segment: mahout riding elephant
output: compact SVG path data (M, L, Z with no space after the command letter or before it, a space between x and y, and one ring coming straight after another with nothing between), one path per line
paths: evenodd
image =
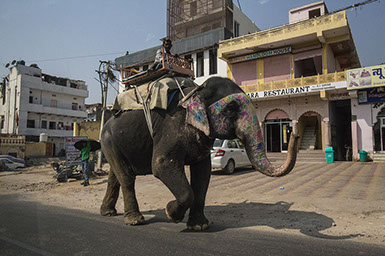
M166 205L166 214L171 221L177 223L182 221L187 210L190 209L187 224L188 229L201 230L207 229L209 223L204 214L205 199L209 184L211 171L211 165L210 152L215 138L226 139L240 139L245 146L249 159L256 170L268 176L276 177L286 175L293 169L296 160L298 136L292 134L290 139L288 152L286 161L279 167L274 167L266 157L262 135L255 108L250 99L239 86L227 78L214 77L208 79L203 85L194 89L190 88L185 89L185 98L181 95L174 97L166 110L155 108L151 111L151 120L153 132L151 137L143 110L136 110L126 111L109 119L103 128L101 141L102 149L111 167L109 174L106 193L101 206L100 211L103 216L112 216L118 214L115 207L121 186L124 203L124 219L126 224L137 225L145 221L139 210L134 188L136 175L152 174L163 182L177 199L170 202ZM190 184L185 174L185 164L190 166L191 177Z

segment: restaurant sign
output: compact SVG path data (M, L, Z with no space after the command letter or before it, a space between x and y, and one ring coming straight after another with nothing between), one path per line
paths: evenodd
M379 66L374 66L356 69L348 70L347 73L347 89L350 90L355 90L365 88L367 88L385 86L385 65L377 65Z
M246 94L252 99L263 98L271 97L284 96L290 95L303 94L320 91L323 90L329 90L342 88L346 88L346 81L341 81L337 82L327 83L321 84L311 85L295 87L291 88L286 88L273 90L256 92L250 92Z
M256 59L272 56L277 55L289 53L292 51L291 46L286 47L282 48L267 51L254 53L249 55L232 58L229 61L231 64L234 63L246 61Z

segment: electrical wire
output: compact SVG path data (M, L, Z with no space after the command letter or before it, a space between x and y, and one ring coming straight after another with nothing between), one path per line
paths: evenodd
M112 53L98 54L90 55L76 56L66 57L56 58L40 60L35 60L29 61L31 60L25 61L30 63L33 62L38 62L53 61L62 60L77 59L84 58L95 57L111 55L122 54L124 54L124 52L115 52L117 53Z

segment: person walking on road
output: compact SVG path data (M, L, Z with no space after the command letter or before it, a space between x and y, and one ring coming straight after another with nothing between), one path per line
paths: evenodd
M82 184L82 185L87 186L89 185L89 160L91 148L90 142L85 142L83 143L83 147L80 151L80 155L81 159L82 169L83 173L84 181Z

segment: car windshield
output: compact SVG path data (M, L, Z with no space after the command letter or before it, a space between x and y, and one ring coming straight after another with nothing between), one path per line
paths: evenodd
M214 147L222 147L222 145L224 141L225 140L216 139L214 142L213 148Z

